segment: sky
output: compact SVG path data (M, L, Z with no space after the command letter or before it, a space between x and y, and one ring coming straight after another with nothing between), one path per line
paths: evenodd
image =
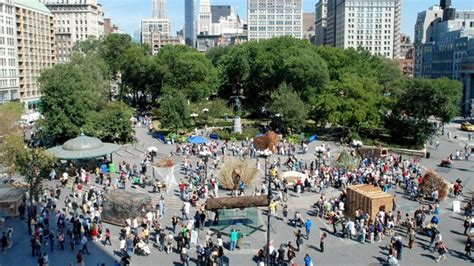
M113 23L118 25L120 29L132 35L140 30L140 19L151 17L151 0L97 0L102 5L105 12L105 17L111 18ZM435 4L439 4L439 0L402 0L402 19L401 32L413 37L414 33L414 26L416 19L417 13L422 11ZM168 15L172 25L172 32L174 33L184 27L184 0L168 0ZM212 5L231 5L236 9L241 19L246 20L247 14L247 0L210 0ZM458 10L474 10L474 0L452 0L453 6ZM314 7L318 0L304 0L304 12L314 12Z

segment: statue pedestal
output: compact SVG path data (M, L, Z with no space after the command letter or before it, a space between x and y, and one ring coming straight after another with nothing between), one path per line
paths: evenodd
M239 117L234 117L233 121L234 123L233 128L233 132L236 133L242 133L242 131L241 118Z

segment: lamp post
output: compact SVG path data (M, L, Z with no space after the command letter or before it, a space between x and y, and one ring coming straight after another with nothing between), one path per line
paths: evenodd
M202 185L204 185L206 180L207 180L208 170L208 163L209 159L212 154L212 153L207 150L205 150L199 153L199 154L201 158L202 158L205 164L205 176L203 180L202 181Z
M361 146L362 148L362 142L358 140L353 140L351 144L351 145L355 148L357 155Z
M264 177L267 181L268 187L267 199L268 198L267 219L267 234L266 253L266 257L267 265L270 265L270 256L269 252L270 238L270 230L271 214L270 205L272 198L271 175L267 175L267 162L272 153L268 149L263 152L262 157L266 158L265 159L264 167L265 169Z
M317 147L316 149L317 165L318 170L320 167L320 163L323 152L324 154L324 149L321 145L320 147Z
M195 125L196 122L196 118L198 117L198 114L197 113L193 113L189 115L191 116L190 117L193 119Z

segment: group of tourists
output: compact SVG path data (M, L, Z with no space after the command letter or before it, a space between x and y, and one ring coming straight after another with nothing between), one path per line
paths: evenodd
M178 255L183 265L189 265L194 248L198 265L229 265L229 258L224 255L244 247L244 233L233 227L228 233L208 228L219 223L219 211L208 212L202 199L219 196L219 179L207 169L219 169L229 156L252 158L256 159L256 168L261 171L265 159L261 157L251 140L239 142L224 142L212 141L207 144L176 144L176 148L170 156L180 156L182 174L177 187L183 207L173 214L166 206L167 195L163 193L156 206L141 206L141 216L126 218L116 235L101 221L105 194L114 189L127 189L129 185L152 186L153 192L162 193L163 182L159 180L149 182L147 167L154 161L154 154L148 152L143 156L141 165L123 161L118 164L118 174L109 173L109 161L105 160L90 169L78 167L74 170L65 171L59 178L60 183L51 187L32 206L27 199L21 207L26 217L28 230L31 237L31 254L38 258L38 265L49 265L49 252L74 251L77 265L84 265L84 256L95 253L90 246L91 241L109 245L120 251L120 258L115 265L129 265L133 256L147 256L154 252ZM400 189L411 199L419 201L423 179L420 161L391 154L383 159L361 158L351 166L337 164L330 145L324 144L316 148L320 153L317 159L307 161L298 155L299 148L304 155L308 150L308 143L303 143L299 146L282 140L275 147L276 154L268 160L267 172L254 191L247 194L264 195L269 193L271 185L273 195L268 216L280 217L285 226L294 227L293 233L294 239L278 244L273 241L259 249L255 259L261 265L268 261L272 265L297 265L301 261L306 266L312 265L316 260L302 251L304 242L319 242L319 251L324 252L325 243L329 237L349 238L362 244L373 244L387 239L387 263L395 265L402 261L405 247L413 249L417 233L429 237L431 250L437 253L437 261L446 260L447 248L439 229L439 196L437 190L430 194L431 201L412 212L405 212L398 207L397 197L393 197L393 209L378 212L374 217L360 208L353 213L346 213L347 203L346 186L358 184L368 184L379 187L384 191ZM309 208L333 229L332 235L323 231L312 234L313 220L300 210L294 210L288 202L290 193L301 197L310 193L319 197ZM13 230L11 226L2 236L2 252L6 252L13 244ZM470 228L471 206L465 205L464 234ZM285 170L298 172L302 175L292 180L280 177ZM471 237L466 240L465 257L471 257ZM245 194L250 184L240 184L238 196ZM460 181L453 184L454 192L459 191ZM54 182L57 178L56 170L49 175ZM357 158L355 149L350 149L351 156ZM63 192L70 188L71 195ZM335 195L333 188L341 190ZM147 118L141 121L147 126ZM466 156L460 153L458 157Z

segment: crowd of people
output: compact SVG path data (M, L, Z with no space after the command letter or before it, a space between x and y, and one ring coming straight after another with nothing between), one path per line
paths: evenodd
M38 257L38 265L49 265L48 251L70 250L76 253L76 263L84 266L84 255L91 254L89 243L101 241L103 245L116 246L122 256L116 265L129 265L133 256L147 256L154 252L178 254L183 265L189 265L191 250L194 246L198 265L229 265L226 253L242 248L244 235L239 229L232 229L225 238L224 233L218 230L209 231L209 226L219 223L219 212L209 213L200 199L219 196L219 181L217 177L207 173L207 168L217 169L223 165L229 156L252 158L256 159L256 168L262 171L262 161L251 140L238 143L212 141L207 144L176 144L176 149L169 157L180 156L182 175L177 186L183 203L180 215L174 213L170 219L165 219L166 194L162 195L156 206L143 206L141 217L130 217L124 221L119 233L114 237L111 231L102 221L101 216L105 193L114 189L126 189L130 184L151 185L154 192L161 193L162 181L148 182L147 169L154 159L154 153L146 153L140 166L123 161L118 164L118 174L110 174L109 169L110 161L105 160L88 171L83 168L70 169L59 177L60 182L47 190L36 204L30 206L27 200L22 206L31 240L32 256ZM423 192L420 187L423 178L420 161L416 159L406 159L396 155L390 155L383 159L362 158L352 167L337 165L330 145L322 145L317 148L323 151L317 160L308 161L298 156L298 146L282 140L276 145L276 155L269 159L268 175L257 184L254 195L264 195L269 194L268 179L273 192L269 215L282 218L284 223L295 228L293 240L278 245L273 241L257 251L255 258L260 265L269 260L271 265L296 265L304 241L319 241L320 252L324 252L324 244L328 237L348 238L363 244L372 244L389 238L387 263L396 264L401 261L404 247L413 248L417 233L430 237L430 248L438 253L437 261L445 260L447 249L439 229L439 199L436 191L430 194L432 199L426 207L422 205L413 213L405 212L398 207L397 197L393 197L393 209L381 211L373 218L361 208L350 214L346 213L347 202L346 187L357 184L368 184L380 187L384 192L397 188L415 201ZM312 220L301 212L288 206L289 192L301 196L306 193L318 194L318 199L311 208L320 217L333 228L332 235L323 231L310 238L312 225ZM13 229L9 228L2 238L2 248L5 253L13 240ZM304 174L292 180L279 177L286 169ZM465 253L466 257L471 257L471 239L467 237ZM306 266L312 265L313 259L306 253L303 260ZM465 217L472 216L469 204L465 208ZM304 154L307 150L307 143L302 143L299 148ZM466 234L470 225L466 217L464 225ZM205 242L199 241L200 232L205 235ZM243 192L252 184L245 184L240 188ZM60 197L67 188L72 194ZM53 181L57 178L55 170L50 176ZM340 189L340 194L335 194L332 188ZM355 156L356 151L352 148L351 153ZM407 239L406 246L402 237ZM204 152L210 156L201 156Z

